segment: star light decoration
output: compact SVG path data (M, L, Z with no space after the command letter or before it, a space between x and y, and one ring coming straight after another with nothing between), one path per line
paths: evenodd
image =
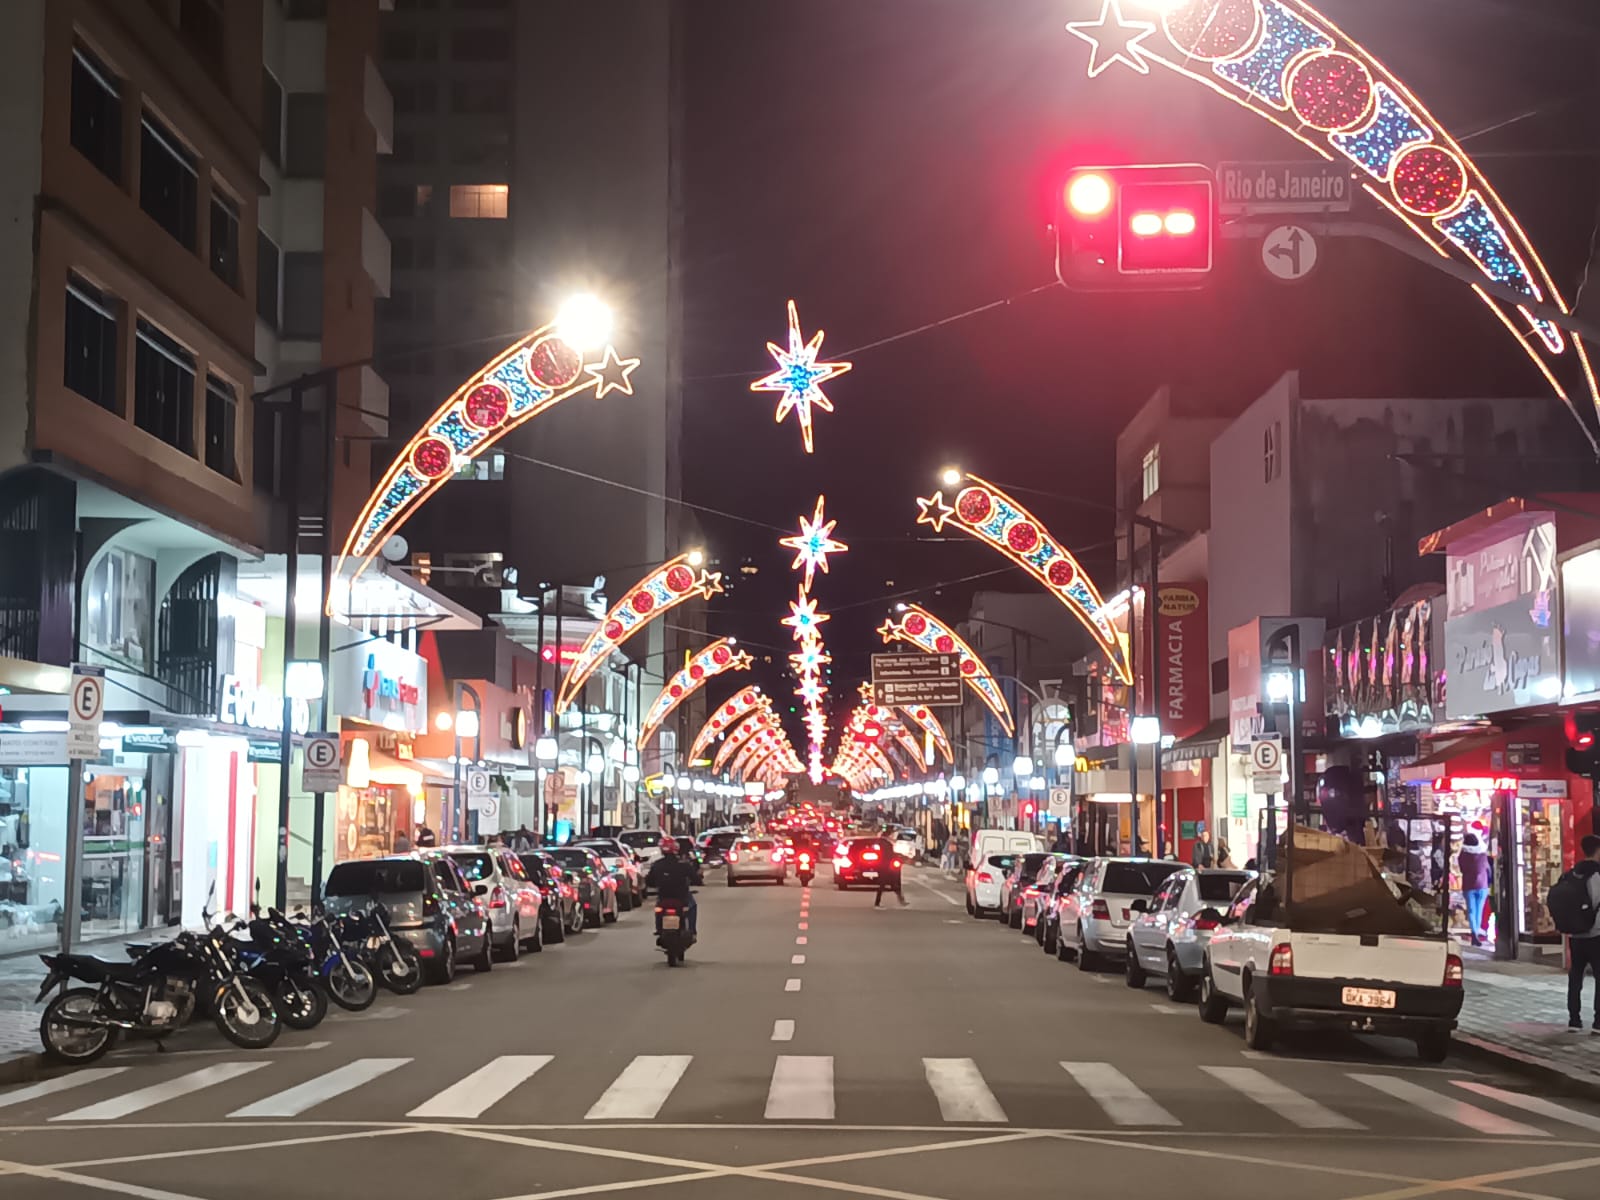
M795 300L788 301L788 349L770 341L766 347L778 365L778 371L750 385L752 392L775 392L780 394L775 420L780 424L791 410L795 412L801 428L805 453L814 453L812 415L813 405L827 412L834 411L832 403L821 390L821 385L850 371L854 365L849 362L817 362L824 335L821 329L807 342L802 335Z
M712 643L693 656L668 682L646 713L637 742L638 747L642 751L672 711L714 677L727 671L750 669L753 661L751 654L735 649L735 639L725 638Z
M1600 388L1584 342L1527 309L1522 301L1545 303L1567 314L1572 311L1521 225L1468 153L1400 79L1363 46L1328 19L1311 0L1102 0L1099 19L1072 22L1067 31L1091 45L1088 73L1093 79L1118 62L1145 76L1153 63L1202 85L1267 120L1323 159L1350 165L1354 182L1434 252L1479 271L1488 285L1474 288L1576 416L1578 401L1600 412ZM1448 16L1437 20L1440 35L1451 32ZM1129 19L1129 9L1146 13L1152 20ZM1600 451L1600 443L1584 423L1591 444Z
M784 625L790 627L796 640L806 644L820 637L820 625L831 619L831 614L817 612L817 602L803 588L799 593L797 600L790 602L791 615L780 622Z
M799 570L803 567L805 574L803 588L808 591L812 586L814 572L819 569L825 574L829 573L828 554L847 552L847 544L830 537L838 521L824 521L825 495L818 495L811 520L800 516L801 532L795 536L781 539L779 544L797 551L791 569Z

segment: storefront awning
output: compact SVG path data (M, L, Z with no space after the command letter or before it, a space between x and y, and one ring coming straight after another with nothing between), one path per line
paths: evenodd
M1435 750L1426 757L1401 768L1400 777L1402 783L1430 783L1438 776L1461 773L1469 769L1478 774L1485 773L1477 767L1486 762L1488 754L1495 749L1501 749L1517 735L1503 731L1494 731L1463 736Z
M1212 722L1198 733L1177 743L1163 752L1162 760L1166 765L1215 759L1221 756L1224 744L1229 738L1229 721L1225 718Z

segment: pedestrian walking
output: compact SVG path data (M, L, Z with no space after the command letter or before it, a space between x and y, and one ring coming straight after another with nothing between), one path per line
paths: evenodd
M1234 864L1231 858L1231 853L1228 843L1220 837L1217 841L1216 862L1219 869L1234 869Z
M942 868L947 874L954 875L959 872L960 852L960 844L957 835L952 833L945 845L943 859L941 864Z
M1211 843L1211 834L1205 825L1201 824L1191 851L1191 864L1196 870L1212 868L1215 864L1215 851Z
M437 845L437 834L424 823L417 827L413 841L416 847L433 847Z
M1569 1032L1582 1032L1582 992L1585 973L1591 971L1596 975L1593 1032L1600 1035L1600 836L1589 834L1580 842L1583 859L1561 877L1548 893L1547 907L1558 930L1567 935L1569 968L1568 983Z
M874 908L881 906L882 896L886 890L893 891L902 907L909 906L902 889L902 872L892 865L895 857L893 842L881 837L874 840L874 846L879 852L882 865L879 869L878 887L875 897Z
M1466 903L1471 945L1479 947L1482 943L1483 918L1491 884L1491 866L1489 856L1485 850L1477 833L1469 831L1465 834L1458 860L1463 895Z

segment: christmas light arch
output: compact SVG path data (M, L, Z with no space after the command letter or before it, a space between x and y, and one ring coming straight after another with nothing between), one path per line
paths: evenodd
M754 737L770 726L775 720L767 710L757 710L728 730L715 756L713 764L713 773L720 773L734 754Z
M1568 313L1572 312L1524 230L1467 152L1396 75L1305 0L1135 0L1157 20L1131 20L1123 15L1123 0L1104 0L1099 19L1069 23L1068 31L1092 45L1091 79L1117 61L1147 75L1150 61L1205 86L1266 119L1324 159L1351 164L1362 188L1438 255L1469 265L1493 282ZM1575 394L1600 410L1600 392L1586 347L1555 325L1474 285L1474 291L1511 333L1560 398L1576 413Z
M720 573L700 570L698 576L690 564L695 555L683 554L664 563L631 588L612 608L586 639L567 671L555 705L557 714L565 711L589 677L610 654L646 625L669 610L696 596L708 598L723 591Z
M713 712L698 732L692 744L686 761L692 761L699 758L714 739L757 708L766 709L772 702L757 686L744 689Z
M899 623L889 618L877 631L886 644L904 641L927 653L934 654L952 653L957 655L962 679L978 696L1000 722L1007 736L1011 736L1016 726L1009 705L991 673L966 642L957 635L953 629L929 611L918 605L910 605Z
M670 679L646 714L637 743L641 751L667 718L680 704L714 677L726 671L749 669L753 660L748 653L736 650L734 638L723 638L705 647Z
M936 752L942 756L946 762L953 766L955 761L953 751L945 730L937 716L928 707L921 705L899 706L904 715L920 728L924 733L932 738Z
M1107 610L1104 598L1078 562L1027 509L997 486L977 476L963 473L954 506L946 503L942 491L917 501L920 510L917 523L930 525L938 533L951 521L965 532L991 546L1034 577L1083 624L1092 635L1124 684L1133 681L1127 649Z
M455 476L458 461L476 458L507 433L565 400L592 390L597 400L614 391L632 396L631 376L641 360L621 357L609 343L595 362L556 334L554 323L533 332L500 354L453 393L403 448L383 476L358 517L341 552L334 578L342 578L346 565L353 559L357 564L351 578L361 575L384 544L430 496ZM333 596L326 598L331 613Z

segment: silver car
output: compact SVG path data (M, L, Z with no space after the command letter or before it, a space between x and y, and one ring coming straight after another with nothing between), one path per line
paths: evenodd
M455 863L475 895L482 900L489 919L493 952L504 961L516 961L523 948L536 953L543 949L542 893L515 855L502 847L456 845L441 848L441 852Z
M1204 966L1206 948L1217 923L1202 914L1208 909L1224 911L1242 886L1255 875L1241 870L1197 870L1192 868L1176 872L1167 879L1148 902L1136 899L1131 907L1136 915L1128 931L1124 973L1129 987L1142 989L1150 975L1163 977L1169 997L1175 1001L1190 1000Z
M1095 858L1085 868L1075 889L1060 901L1058 958L1076 957L1080 970L1093 970L1105 959L1120 960L1125 953L1128 930L1136 914L1133 907L1136 900L1148 901L1169 876L1185 868L1182 863L1144 858Z
M751 880L763 880L783 885L788 875L788 854L781 843L771 838L759 838L741 837L727 852L727 883L729 887Z

